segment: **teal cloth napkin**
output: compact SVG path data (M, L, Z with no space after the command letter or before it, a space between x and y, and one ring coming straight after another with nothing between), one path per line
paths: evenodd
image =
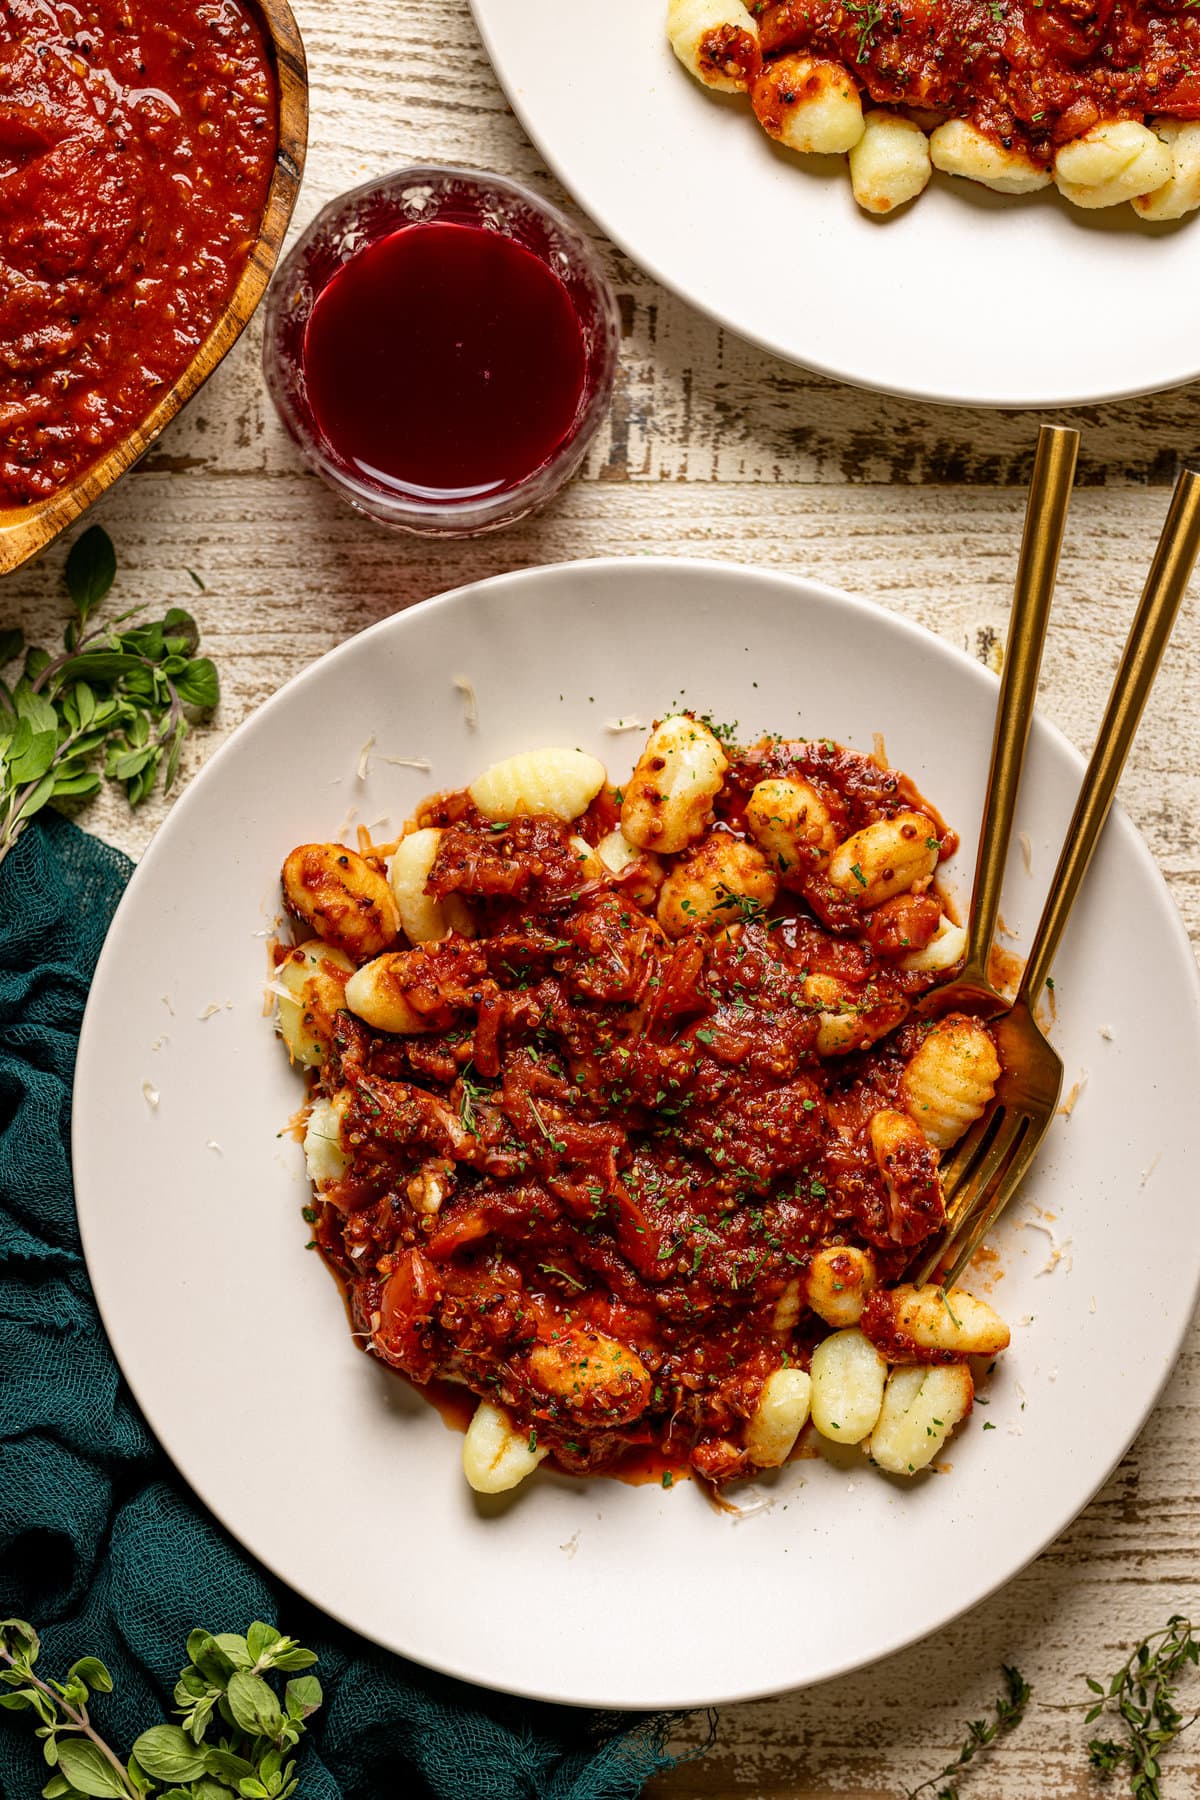
M309 1800L633 1800L652 1774L673 1765L664 1747L670 1718L607 1718L495 1696L425 1671L368 1645L308 1606L251 1560L204 1509L160 1450L124 1384L100 1323L82 1257L72 1197L69 1138L73 1066L85 998L104 935L133 866L125 857L58 817L42 815L0 867L0 1616L27 1617L43 1635L42 1672L61 1676L76 1656L97 1654L114 1672L115 1692L94 1705L96 1726L124 1756L140 1730L167 1717L189 1629L243 1631L254 1618L272 1622L316 1651L326 1698L301 1764L300 1795ZM6 1800L34 1800L48 1775L27 1713L0 1712L0 1792Z

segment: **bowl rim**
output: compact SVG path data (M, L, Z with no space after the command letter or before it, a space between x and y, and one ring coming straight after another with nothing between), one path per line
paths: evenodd
M209 332L182 372L143 421L58 493L22 507L0 509L0 576L10 574L41 552L133 466L208 379L242 333L263 298L283 244L300 189L306 159L309 119L308 68L301 33L288 0L243 0L263 28L277 86L277 143L274 167L256 239L233 293Z

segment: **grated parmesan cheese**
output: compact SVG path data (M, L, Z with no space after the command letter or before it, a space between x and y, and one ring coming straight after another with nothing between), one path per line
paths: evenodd
M142 1093L147 1103L152 1110L157 1109L160 1099L160 1093L149 1080L144 1080L142 1084Z
M605 731L615 734L632 731L638 731L647 729L643 722L638 718L628 719L606 720L604 727Z
M372 732L361 748L356 767L356 780L363 783L368 777L370 769L371 752L376 742L376 733Z
M1077 1081L1073 1085L1062 1102L1056 1109L1056 1115L1069 1120L1088 1080L1088 1072L1084 1070Z
M380 760L390 765L411 768L427 773L431 772L432 764L428 759L390 756L382 756Z
M1026 874L1031 876L1033 869L1032 847L1030 838L1028 833L1023 831L1018 833L1018 841L1020 846Z
M470 679L465 676L455 676L452 684L462 697L464 709L464 720L468 729L473 730L478 728L478 702L476 690Z
M1154 1156L1152 1160L1142 1174L1139 1183L1139 1189L1144 1189L1154 1173L1161 1159L1162 1152L1158 1151Z

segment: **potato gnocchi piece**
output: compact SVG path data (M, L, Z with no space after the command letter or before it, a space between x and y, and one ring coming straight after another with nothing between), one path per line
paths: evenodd
M545 813L569 821L581 816L605 784L606 774L603 764L593 756L574 748L546 747L535 751L521 752L490 766L468 786L468 794L483 816L493 821L507 820L518 814Z
M848 153L854 199L866 211L885 216L920 195L928 184L932 171L929 141L921 127L910 118L877 109L865 115L863 135Z
M898 894L927 886L937 865L941 843L932 820L918 811L905 811L888 820L881 820L853 834L835 849L827 868L828 879L859 906L867 910Z
M1171 179L1173 164L1171 148L1145 125L1133 120L1120 120L1100 124L1060 147L1055 158L1054 179L1060 193L1071 203L1086 210L1111 206L1156 191Z
M717 739L706 726L689 715L681 714L666 717L653 731L626 786L621 809L621 826L624 837L639 849L674 855L702 835L729 763Z
M815 787L803 779L766 779L754 786L746 806L747 829L781 878L824 866L838 841L827 806Z
M886 1386L879 1418L866 1444L867 1452L878 1467L895 1474L913 1474L930 1464L952 1430L970 1412L974 1389L968 1365L954 1364L935 1368L899 1368L892 1371Z
M932 1027L908 1063L901 1080L901 1098L906 1109L921 1128L929 1142L942 1151L950 1148L981 1115L991 1100L1001 1071L994 1044L986 1030L977 1022L960 1015L952 1015Z
M534 1447L531 1437L517 1432L509 1413L487 1401L480 1401L464 1439L462 1457L464 1473L469 1484L477 1493L494 1494L512 1490L531 1474L548 1453L545 1447Z
M928 139L932 166L946 173L971 180L1003 194L1027 194L1049 186L1052 179L1051 173L1018 151L1007 149L965 120L950 119L936 128Z
M607 834L595 847L596 854L609 873L620 874L633 863L639 864L639 872L630 878L629 891L632 897L640 906L651 907L664 877L664 865L653 852L640 849L629 842L621 830Z
M779 1467L787 1460L809 1416L811 1384L809 1375L797 1368L789 1367L773 1371L765 1381L756 1407L746 1426L744 1446L753 1464L762 1469Z
M1153 190L1132 197L1132 206L1142 218L1152 222L1175 220L1200 207L1200 122L1162 118L1151 121L1151 129L1166 146L1171 156L1171 173L1163 184Z
M879 1294L873 1302L873 1314L886 1303L889 1312L887 1345L892 1361L909 1360L903 1354L904 1340L909 1340L917 1349L962 1355L995 1355L1010 1345L1010 1329L989 1304L956 1287L947 1291L933 1283L922 1286L903 1284Z
M813 1255L804 1279L804 1297L809 1308L827 1323L840 1328L857 1324L867 1299L876 1284L876 1266L870 1251L856 1246L829 1246Z
M761 851L743 841L716 832L669 871L659 892L656 916L666 934L675 939L694 927L720 928L767 909L775 899L778 884Z
M867 1437L879 1420L888 1368L884 1358L859 1330L852 1328L835 1331L814 1349L811 1366L812 1395L811 1402L813 1424L823 1437L835 1442L857 1444Z
M452 1017L448 1009L439 1009L428 1013L418 1010L407 996L406 985L410 974L409 951L380 956L357 970L346 983L345 1004L351 1012L375 1029L402 1035L412 1035L444 1029Z
M840 154L848 151L861 140L865 129L860 95L854 79L841 63L800 54L782 55L763 69L751 89L752 105L760 124L770 136L799 153Z
M563 1332L553 1340L537 1343L528 1355L529 1372L538 1387L567 1406L600 1415L606 1424L620 1424L640 1416L649 1402L652 1383L643 1363L632 1349L603 1333L580 1331Z
M345 989L355 967L349 956L318 938L292 949L276 970L275 985L282 990L277 997L277 1028L293 1059L307 1067L320 1067L329 1051L335 1014L346 1006Z
M321 939L360 961L378 954L394 941L399 929L399 916L385 873L357 853L335 843L300 845L289 854L282 868L282 885L287 908L305 922Z
M900 966L908 972L939 973L951 968L966 955L968 934L965 928L955 924L943 913L933 937L923 949L911 952L902 958Z
M403 931L412 943L440 941L454 930L465 936L473 936L474 928L469 910L459 894L449 894L439 901L425 892L426 885L443 834L437 828L424 828L411 833L402 840L392 858L389 870L389 879Z
M349 1168L349 1157L342 1144L341 1131L350 1098L348 1091L341 1091L331 1098L319 1097L313 1102L307 1123L304 1141L304 1151L309 1178L318 1189L341 1179Z
M874 1005L864 997L864 992L825 974L813 974L804 980L804 993L809 1002L821 1007L815 1047L819 1055L825 1057L844 1054L869 1046L892 1030L903 1020L908 1010L908 1002L898 995L885 1003Z
M668 37L675 54L693 76L707 86L723 91L742 91L748 88L759 66L759 34L756 20L739 0L669 0L667 25Z
M789 1339L798 1324L803 1307L799 1277L788 1281L776 1300L772 1317L771 1330L783 1340Z

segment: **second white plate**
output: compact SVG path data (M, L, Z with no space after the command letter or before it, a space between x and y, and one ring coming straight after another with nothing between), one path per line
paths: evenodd
M300 1148L284 1130L303 1093L262 1009L267 935L279 908L278 869L288 849L360 821L401 823L425 791L459 785L494 758L543 743L581 744L626 774L640 742L607 723L687 705L756 732L827 733L863 747L881 730L889 753L972 844L987 763L996 682L969 658L890 614L801 580L713 564L633 559L553 567L484 582L395 616L325 657L275 696L215 756L176 805L131 882L96 972L81 1039L75 1095L74 1166L88 1266L109 1334L140 1405L178 1467L226 1526L293 1587L384 1646L473 1681L550 1699L628 1708L728 1700L819 1680L881 1656L935 1629L1007 1579L1058 1534L1105 1478L1152 1406L1187 1328L1200 1268L1193 1199L1200 1061L1196 973L1187 939L1149 854L1123 814L1113 816L1055 971L1067 1085L1089 1076L1070 1120L1056 1123L1020 1204L998 1233L1005 1271L993 1298L1015 1330L982 1412L953 1440L950 1472L902 1484L872 1470L858 1452L791 1465L763 1485L764 1509L741 1521L717 1514L692 1482L666 1490L546 1474L501 1502L473 1498L461 1474L461 1441L412 1390L353 1346L334 1281L304 1245L307 1190ZM1026 943L1078 783L1079 757L1038 719L1018 823L1032 842L1033 878L1016 857L1002 911ZM478 693L473 729L454 680L466 675ZM396 765L395 757L428 757L428 773Z
M651 274L734 332L791 361L869 387L935 401L1030 407L1093 402L1179 384L1200 374L1200 337L1185 299L1200 283L1200 218L1148 228L1127 205L1089 214L1069 207L1052 190L1014 200L939 174L916 203L884 221L863 213L852 199L845 158L799 158L775 146L759 128L745 96L714 95L686 74L666 43L666 0L470 0L490 57L516 113L563 183L606 233Z

